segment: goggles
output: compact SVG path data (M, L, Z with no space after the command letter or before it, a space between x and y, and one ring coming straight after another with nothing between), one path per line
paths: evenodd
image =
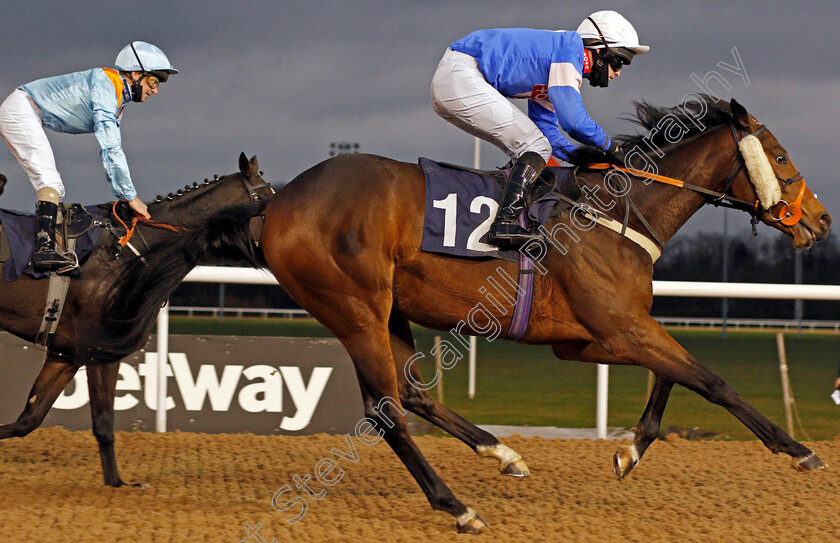
M613 70L617 72L625 65L630 65L633 55L633 53L624 48L609 48L608 61Z
M617 72L621 70L623 66L629 64L624 59L617 56L612 56L608 62L613 71Z
M151 89L157 89L163 81L162 79L154 74L147 74L145 75L147 83Z

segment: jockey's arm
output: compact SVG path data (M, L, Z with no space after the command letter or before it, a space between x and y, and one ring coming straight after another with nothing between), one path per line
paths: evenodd
M556 118L560 127L573 138L583 144L605 149L609 147L611 141L602 128L592 119L584 108L579 90L570 86L550 86L548 90L549 97L555 109Z
M130 201L137 197L137 193L133 184L125 155L122 148L120 130L116 115L119 108L113 84L105 75L92 84L91 93L91 103L93 112L94 134L102 150L101 157L113 194L118 198Z
M552 151L553 155L568 162L570 154L575 151L577 147L566 139L561 133L557 124L557 118L554 112L543 106L534 100L528 100L528 116L537 126L541 132L545 135L552 147Z

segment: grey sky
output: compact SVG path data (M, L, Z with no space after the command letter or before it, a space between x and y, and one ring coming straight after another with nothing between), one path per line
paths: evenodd
M582 88L583 100L593 118L611 134L636 130L619 116L631 110L631 101L643 99L662 105L675 105L686 93L699 91L690 74L702 77L715 69L733 88L711 87L722 98L735 97L773 131L830 212L840 210L832 166L840 117L840 78L834 58L840 48L840 2L623 1L608 3L541 1L415 1L135 2L14 2L0 0L0 101L20 84L42 77L111 64L119 50L133 38L159 45L180 72L145 104L129 104L122 125L124 146L139 194L145 201L216 173L234 172L239 151L257 155L268 180L282 183L327 157L330 142L357 141L362 151L414 162L419 156L471 165L473 139L436 116L430 105L429 82L445 47L474 29L519 26L573 30L588 13L612 8L627 16L651 51L638 59L607 89ZM61 135L48 131L67 189L67 200L94 203L112 200L93 135ZM0 207L30 210L35 194L5 146L0 147L0 170L10 178ZM721 210L693 218L689 230L719 228ZM750 82L716 66L719 61L734 64L731 48L736 47ZM503 154L484 143L482 166L487 168L505 163ZM729 221L739 229L747 229L747 217L734 214Z

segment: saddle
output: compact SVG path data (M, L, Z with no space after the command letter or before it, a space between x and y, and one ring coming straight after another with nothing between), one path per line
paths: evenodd
M30 262L36 243L37 220L34 215L14 212L0 209L0 262L3 266L4 280L8 282L16 280L23 273L38 279L44 277L49 273L34 272ZM92 229L97 220L82 204L60 204L56 228L56 244L63 248L65 252L72 252L79 263L89 254L98 238L99 229ZM71 278L68 274L54 273L49 275L49 283L44 313L40 329L34 341L35 345L46 347L55 333L61 314ZM0 179L0 193L3 187L2 179Z
M86 233L93 225L95 220L93 214L88 211L84 206L78 203L74 203L69 205L60 204L60 208L59 221L56 228L57 234L61 235L65 240L77 238Z
M36 247L37 222L34 215L0 209L0 261L3 265L4 280L9 283L24 274L37 278L46 277L47 273L35 272L29 262ZM81 262L89 252L98 237L98 229L92 229L96 219L83 205L75 203L70 205L60 204L56 230L57 245L66 251L74 251Z
M567 170L571 171L574 168L567 168L545 167L532 187L526 196L526 208L531 206L531 204L540 200L548 196L555 188L559 174L554 170ZM439 165L449 169L467 172L482 176L488 176L494 178L501 188L503 189L512 168L510 161L507 165L499 169L491 170L483 170L445 162L438 162ZM560 176L565 179L565 175Z

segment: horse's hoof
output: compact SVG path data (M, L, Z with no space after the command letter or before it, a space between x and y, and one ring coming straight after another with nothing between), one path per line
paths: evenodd
M502 474L515 477L530 477L530 472L527 466L521 457L503 466L500 463L500 470Z
M456 524L457 530L460 533L480 534L490 529L485 522L481 519L475 511L470 508L467 508L467 512L458 517Z
M613 469L616 476L619 481L626 476L638 465L640 459L635 445L629 446L623 446L623 445L618 448L613 457Z
M138 482L134 483L127 483L120 479L116 483L106 485L115 488L148 488L150 485L147 483L142 483Z
M805 456L792 459L792 467L798 471L803 472L827 469L828 465L813 452Z
M499 461L499 469L502 474L519 477L526 477L530 476L529 470L519 454L511 448L502 444L498 444L493 446L478 446L475 451L479 456L486 457L493 457Z

